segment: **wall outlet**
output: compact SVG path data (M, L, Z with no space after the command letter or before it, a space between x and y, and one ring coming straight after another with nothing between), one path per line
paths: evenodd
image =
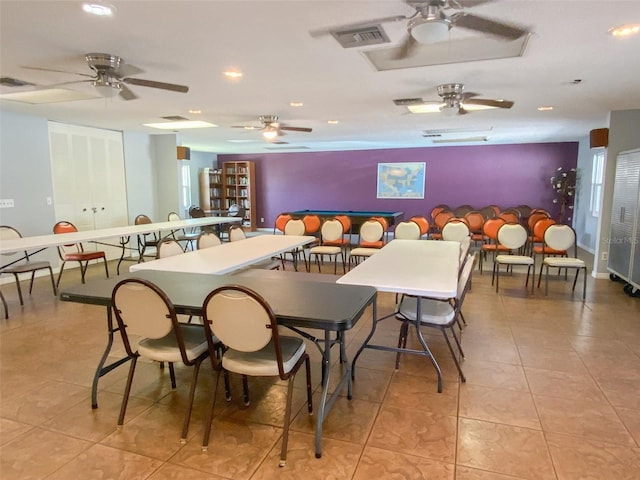
M13 208L14 206L14 199L0 199L0 208Z
M602 252L601 257L602 261L604 261L608 260L608 252Z
M264 223L264 219L262 216L260 219L261 224L262 223Z
M52 197L46 197L46 204L48 205L52 205Z

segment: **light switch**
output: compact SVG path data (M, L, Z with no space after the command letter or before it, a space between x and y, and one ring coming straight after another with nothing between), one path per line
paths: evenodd
M52 197L46 197L46 201L47 205L52 205Z
M14 199L0 199L0 208L13 208L14 206Z

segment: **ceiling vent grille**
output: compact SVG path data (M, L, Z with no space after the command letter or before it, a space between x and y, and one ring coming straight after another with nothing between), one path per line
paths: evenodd
M290 145L292 146L283 146L263 147L267 150L302 150L307 149L310 147L302 146L296 146Z
M389 43L391 42L383 29L381 25L370 25L353 29L331 32L331 34L343 48L349 48Z
M394 104L400 106L419 105L424 103L423 99L419 97L414 97L416 98L407 98L395 99L393 100Z

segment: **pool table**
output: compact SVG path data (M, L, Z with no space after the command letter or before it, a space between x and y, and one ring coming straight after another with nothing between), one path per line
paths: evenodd
M295 217L302 217L305 215L317 215L321 217L321 219L332 218L337 215L345 215L350 217L352 225L352 232L356 233L359 229L359 226L371 217L380 216L378 217L383 217L387 220L389 227L392 227L399 222L403 220L403 212L371 211L332 210L299 210L297 211L286 212Z

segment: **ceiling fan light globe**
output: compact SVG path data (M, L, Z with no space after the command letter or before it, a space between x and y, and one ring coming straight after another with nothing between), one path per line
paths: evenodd
M101 96L107 98L111 98L119 94L121 90L121 86L119 83L111 82L105 82L94 81L92 84Z
M425 44L430 44L442 42L448 40L449 36L449 31L451 27L451 22L446 19L432 19L424 22L418 22L414 25L410 25L410 34L418 43Z
M272 140L276 138L278 134L278 133L277 129L273 128L268 128L264 130L262 134L264 138L268 140Z

